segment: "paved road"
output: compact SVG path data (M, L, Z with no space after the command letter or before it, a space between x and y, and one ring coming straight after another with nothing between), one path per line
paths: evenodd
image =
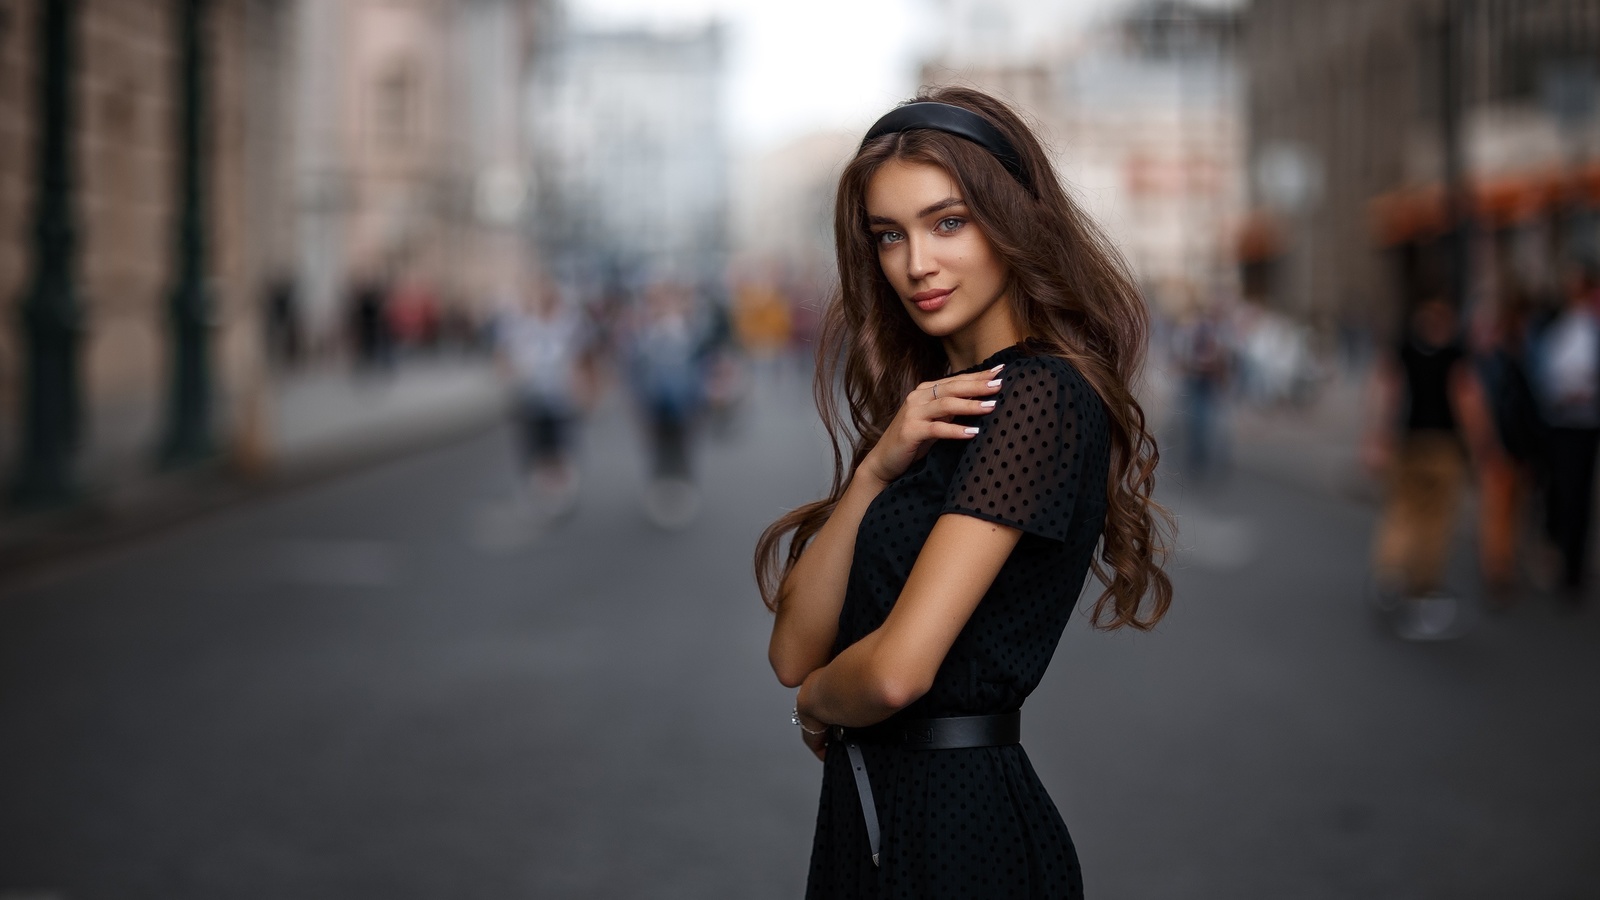
M801 389L759 391L760 402L732 432L704 447L709 483L702 518L681 534L653 530L638 511L639 453L629 421L615 409L593 424L580 512L562 528L541 534L515 515L508 437L503 431L242 508L0 592L0 898L341 898L791 898L801 891L819 774L786 720L791 700L764 665L767 618L750 585L748 551L764 522L818 490L827 465ZM1583 897L1600 895L1600 610L1564 617L1547 604L1528 604L1451 645L1411 646L1387 636L1360 603L1370 510L1327 495L1237 475L1225 490L1167 490L1184 523L1175 612L1153 635L1069 629L1046 681L1027 705L1026 745L1076 838L1093 898Z

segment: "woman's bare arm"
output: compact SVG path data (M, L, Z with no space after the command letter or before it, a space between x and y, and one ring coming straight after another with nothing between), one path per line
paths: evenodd
M1020 539L1020 530L961 514L941 515L918 557L899 597L884 624L805 677L797 698L797 709L812 722L861 727L879 722L918 699L931 688L939 666Z
M859 525L870 503L885 486L884 482L858 469L828 520L818 532L781 585L775 621L769 645L769 660L781 684L797 688L808 674L826 664L835 638Z
M880 440L857 469L835 509L779 587L775 624L769 644L769 660L781 684L797 688L806 676L829 661L847 585L858 528L872 499L940 439L969 439L978 429L952 423L954 417L984 415L993 409L995 401L982 399L998 392L1000 366L989 371L960 375L921 385L910 394Z

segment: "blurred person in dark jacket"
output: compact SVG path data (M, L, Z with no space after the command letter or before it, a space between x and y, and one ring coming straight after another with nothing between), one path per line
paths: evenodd
M627 340L628 371L633 392L645 420L650 456L650 479L644 498L645 512L660 528L675 529L688 525L697 514L699 499L692 466L692 451L696 422L706 397L705 368L708 347L713 343L712 330L696 306L694 293L684 284L671 280L659 280L646 290L643 306Z
M389 288L383 280L373 275L361 279L352 290L349 315L351 331L355 347L358 367L365 369L387 369L392 361L392 336L390 332L387 312Z
M291 367L299 362L302 352L302 320L299 297L294 278L288 272L280 272L267 283L264 297L265 331L268 360L276 365Z
M1574 264L1567 273L1564 305L1559 313L1535 336L1531 344L1530 365L1533 387L1546 428L1546 452L1545 480L1546 530L1560 557L1560 583L1566 601L1574 607L1582 602L1586 585L1597 450L1600 446L1600 320L1594 311L1600 278L1592 264Z
M1487 439L1483 398L1462 339L1456 310L1441 298L1431 297L1416 305L1399 345L1377 365L1377 417L1365 447L1367 465L1386 476L1389 490L1375 539L1374 568L1383 610L1392 614L1396 633L1408 640L1440 640L1459 636L1469 623L1461 602L1444 590L1443 573L1468 468L1468 446L1476 457Z
M1173 332L1173 360L1181 381L1186 460L1189 474L1198 480L1213 474L1223 443L1221 432L1222 405L1232 367L1233 343L1226 319L1216 304L1202 304L1197 301L1191 304L1190 312Z

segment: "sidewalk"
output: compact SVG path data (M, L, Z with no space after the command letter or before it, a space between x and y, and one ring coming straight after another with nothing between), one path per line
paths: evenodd
M60 509L20 514L9 511L0 520L0 581L36 565L166 527L223 507L487 427L498 419L503 408L501 389L488 359L458 358L409 360L388 374L355 376L345 367L315 369L278 376L262 418L256 471L246 476L226 452L212 464L164 474L137 460L123 459L114 467L90 459L84 479L91 485L79 503ZM123 439L123 445L138 445L140 441Z
M312 371L285 380L277 390L272 418L272 477L288 478L400 452L419 443L470 430L494 420L503 409L502 395L492 367L487 360L420 360L397 369L393 374L355 377L345 370Z

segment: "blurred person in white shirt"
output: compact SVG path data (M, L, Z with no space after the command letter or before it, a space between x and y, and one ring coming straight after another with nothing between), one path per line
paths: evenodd
M565 301L554 282L545 281L524 296L521 305L506 310L496 323L494 333L498 364L509 386L528 483L535 499L546 504L552 515L565 515L575 508L580 475L572 451L577 426L593 392L592 347L588 326L581 312Z
M1561 559L1561 588L1572 606L1580 604L1586 586L1597 450L1600 446L1600 319L1595 309L1600 277L1592 264L1572 265L1567 274L1564 306L1532 342L1530 365L1533 387L1546 428L1545 490L1546 530Z

